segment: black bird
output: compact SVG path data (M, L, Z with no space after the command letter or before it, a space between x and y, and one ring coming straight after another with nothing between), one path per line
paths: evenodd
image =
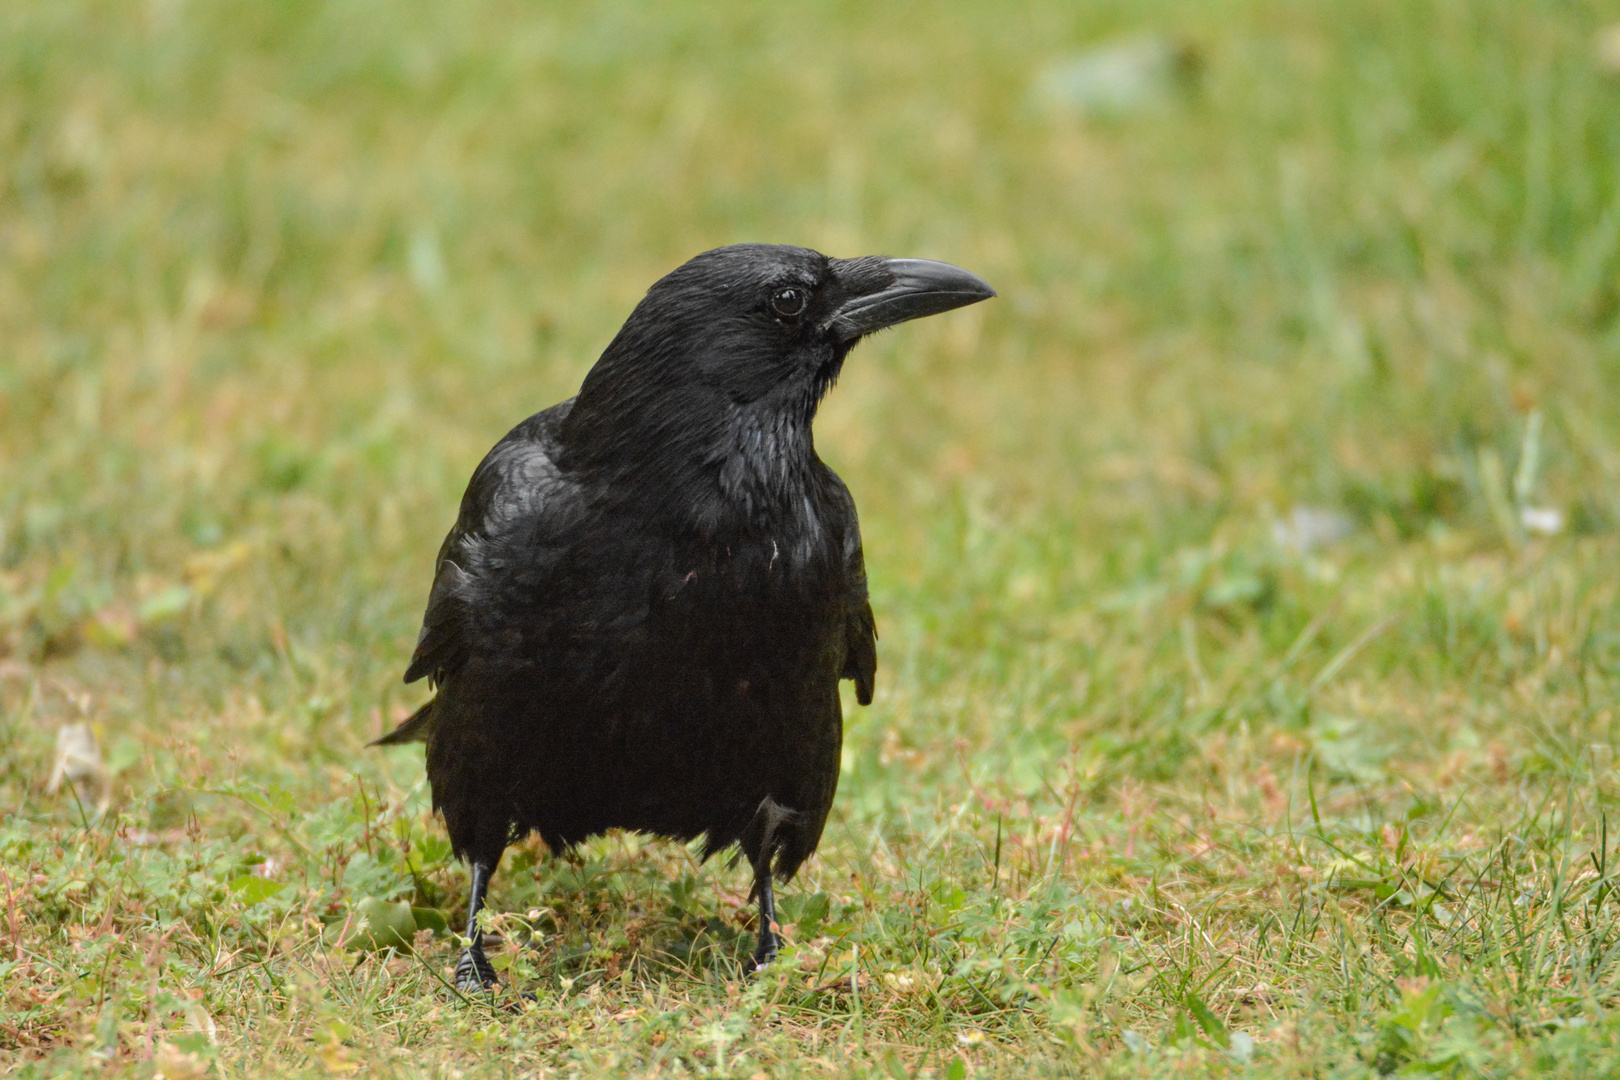
M653 285L571 398L523 421L495 446L476 469L439 553L424 622L405 680L432 679L437 695L380 743L424 741L434 807L444 815L455 854L471 863L468 939L455 973L462 988L494 984L475 917L506 845L535 831L555 853L615 827L705 844L704 857L737 843L751 864L761 914L755 967L769 963L777 949L771 876L786 882L817 846L836 789L843 732L838 680L853 679L860 704L870 703L876 666L875 633L854 502L842 481L814 452L811 420L856 341L876 330L995 296L983 280L952 265L920 259L834 259L804 248L750 244L720 248L697 256Z

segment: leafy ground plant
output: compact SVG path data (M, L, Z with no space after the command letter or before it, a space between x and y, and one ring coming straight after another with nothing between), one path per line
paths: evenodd
M1600 3L1326 2L723 6L354 0L256 5L15 0L0 7L0 1017L0 1063L22 1076L1032 1076L1606 1076L1620 1071L1617 779L1620 142L1615 10ZM363 748L420 700L399 684L437 545L477 456L522 415L566 396L648 282L700 249L743 239L945 258L983 273L1003 299L863 345L821 414L817 439L860 502L881 637L878 699L850 712L838 801L821 852L782 899L789 948L764 977L739 977L754 933L743 872L673 845L618 834L558 856L532 843L508 852L489 921L502 992L468 999L447 985L466 882L428 808L419 751ZM60 732L82 724L97 754L58 755Z

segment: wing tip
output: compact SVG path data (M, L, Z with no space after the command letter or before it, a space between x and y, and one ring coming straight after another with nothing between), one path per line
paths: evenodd
M437 698L433 698L424 704L394 730L367 744L372 747L380 746L401 745L413 742L425 742L431 730L432 711Z

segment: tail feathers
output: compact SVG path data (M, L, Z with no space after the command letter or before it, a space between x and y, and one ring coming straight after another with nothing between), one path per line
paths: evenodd
M369 744L371 746L398 745L414 742L426 742L432 727L433 709L436 699L430 699L398 727L389 733Z

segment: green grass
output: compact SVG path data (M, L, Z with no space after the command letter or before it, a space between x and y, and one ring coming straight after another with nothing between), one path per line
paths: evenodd
M1600 3L1116 1L1104 4L590 4L11 0L0 7L0 924L0 1064L28 1075L787 1076L1607 1076L1620 1072L1620 929L1615 892L1620 587L1620 82L1597 63L1593 38L1620 10ZM466 879L428 810L419 749L365 750L423 691L399 686L438 545L471 467L515 420L568 394L647 284L697 250L744 239L947 259L985 275L1002 297L863 344L821 414L818 446L859 500L881 637L878 700L850 711L839 799L820 854L784 893L795 944L765 978L738 979L752 935L743 872L668 844L609 836L570 860L513 850L494 890L508 982L536 999L461 1002L444 986ZM1046 66L1092 44L1143 31L1173 35L1197 59L1195 86L1129 113L1091 118L1046 105L1032 90ZM88 720L113 774L108 811L46 786L59 727ZM1302 554L1276 538L1295 506L1335 511L1354 527L1341 541ZM417 907L415 951L363 950L339 939L378 936ZM1525 531L1525 507L1561 510L1556 536Z

